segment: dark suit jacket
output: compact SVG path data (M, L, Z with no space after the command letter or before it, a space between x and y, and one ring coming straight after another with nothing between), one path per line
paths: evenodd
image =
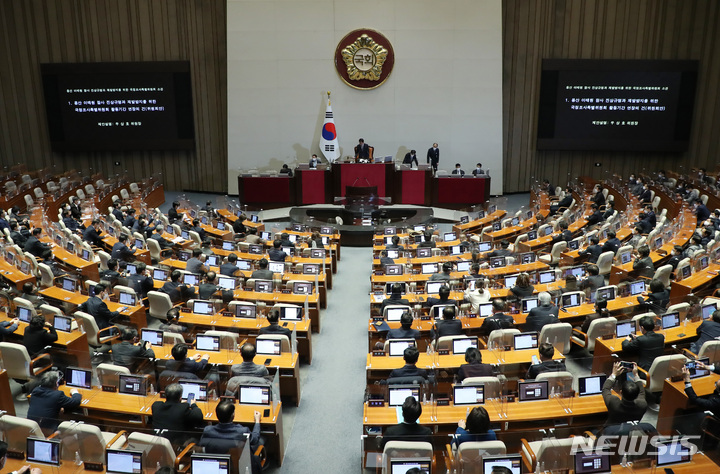
M648 257L642 258L637 258L633 263L633 270L640 276L651 278L654 276L655 270L651 257Z
M462 364L459 369L458 374L458 380L461 381L467 378L473 377L492 376L494 375L492 365L488 364L480 363L473 363L471 364Z
M421 334L418 330L410 328L411 329L404 329L402 327L390 329L387 333L386 339L415 339L419 338Z
M221 275L230 276L234 276L238 270L237 266L233 264L228 262L229 263L224 263L220 265L219 269Z
M113 245L111 257L117 260L132 261L136 250L130 250L130 248L123 243L118 242Z
M597 224L602 221L603 216L602 215L600 211L599 210L594 212L587 218L587 220L586 225L589 226Z
M637 398L631 402L624 400L613 395L611 391L615 381L608 378L605 382L602 389L602 395L608 411L608 419L605 425L610 425L633 421L640 420L644 414L647 408L644 385L640 380L636 382L640 390Z
M486 318L485 319L480 329L480 334L484 336L488 336L493 330L513 328L514 320L511 315L507 315L503 313L496 313Z
M146 350L140 345L136 346L131 341L122 341L121 343L112 345L112 359L114 364L132 369L134 368L141 359L155 358L155 354L151 347Z
M150 237L150 239L156 240L158 243L161 249L162 250L166 249L171 248L173 244L164 238L161 234L157 233L153 233Z
M649 190L644 190L640 193L638 197L641 203L650 203L651 201L651 197L652 195L650 190L648 189Z
M23 340L23 344L27 349L29 355L32 359L37 354L43 351L45 347L58 340L58 336L54 327L50 327L46 329L45 327L36 329L29 326L27 326L24 333Z
M198 298L205 300L209 299L218 291L219 287L213 284L209 283L201 283L198 288Z
M59 424L58 416L61 408L68 410L80 406L83 397L78 393L68 398L64 393L58 390L39 386L32 391L32 395L29 399L29 406L27 414L28 419L38 422L41 428L56 429Z
M513 286L510 290L512 294L521 299L529 297L533 295L534 291L534 286L530 285L527 287L523 287Z
M544 361L539 364L531 365L526 375L526 379L535 379L540 373L549 372L556 372L565 371L566 367L564 361L560 360L547 360L549 361Z
M705 342L716 339L720 337L720 324L712 320L706 320L701 323L697 330L698 340L694 343L694 347L698 350L693 351L697 353Z
M291 330L285 327L283 327L278 324L270 324L269 326L261 328L259 331L259 335L269 334L273 334L286 335L289 339L291 336Z
M250 433L250 445L253 453L259 444L260 434L260 423L255 423L251 432L247 427L232 422L228 423L220 423L213 425L205 426L199 445L205 447L205 452L215 454L227 454L229 450L241 444L245 439L245 434Z
M588 256L588 262L592 263L596 263L600 255L603 251L602 247L598 244L599 245L591 245L584 250L580 251L579 254Z
M273 249L275 248L268 250L268 256L271 261L275 261L284 262L287 256L287 255L283 250L279 249Z
M381 451L383 449L388 441L413 441L428 442L432 443L432 430L428 427L420 425L416 423L406 423L404 422L397 425L391 426L386 429L382 439Z
M181 215L178 212L174 207L171 207L168 211L168 219L171 223L173 222L181 219Z
M432 332L432 337L452 336L459 335L463 335L462 322L458 319L452 319L450 320L441 320L437 321L435 327Z
M272 271L265 269L266 270L259 269L257 270L256 270L252 273L250 278L254 279L271 280L273 279L274 275Z
M402 367L391 371L389 378L402 377L406 377L419 376L427 379L428 375L427 370L418 368L413 364L407 364Z
M652 363L655 358L663 355L664 349L664 335L652 331L628 341L624 340L622 343L622 350L626 352L638 355L638 366L647 371L651 367Z
M699 398L692 387L686 384L685 391L691 404L692 403L705 410L709 410L716 414L720 409L720 395L715 391L706 398ZM720 364L715 363L715 373L720 372Z
M172 442L177 442L188 437L186 432L196 430L199 425L203 423L203 413L195 403L191 406L184 402L176 403L177 402L157 401L152 406L152 427L156 430L168 430L161 435L167 438Z
M94 317L99 330L110 326L112 321L119 316L119 312L114 312L110 311L106 303L96 296L94 296L89 298L86 302L81 304L78 308L82 311L86 312Z
M80 206L74 204L70 204L70 210L71 216L75 219L80 219L82 216L82 212Z
M412 156L410 152L408 152L405 156L403 162L403 164L412 164L412 163L414 160L416 164L417 162L417 155Z
M603 252L610 251L617 253L617 251L621 245L621 241L617 238L611 238L613 239L609 239L603 244L602 249Z
M364 144L359 144L355 146L355 156L358 158L369 159L369 145L366 143L362 143Z
M436 149L432 147L428 149L427 156L427 163L431 164L436 167L439 161L439 148Z
M404 298L394 299L391 294L391 296L383 300L381 306L381 315L384 311L385 307L393 305L405 305L409 306L410 304L408 300Z
M552 305L546 306L541 305L530 310L526 319L525 327L525 331L535 331L540 332L543 326L559 322L558 316L558 308Z
M29 253L33 255L38 258L45 259L50 258L52 254L51 248L46 244L42 242L36 237L31 235L27 240L24 247L24 251Z
M99 233L91 224L83 233L83 239L87 242L95 246L100 246L102 243L102 238Z
M154 286L153 280L151 277L143 275L133 274L128 277L129 285L135 290L139 297L143 298L147 296L147 292L153 290Z

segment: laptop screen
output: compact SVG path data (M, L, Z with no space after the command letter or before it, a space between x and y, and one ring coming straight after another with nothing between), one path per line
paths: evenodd
M83 249L82 252L82 257L80 257L84 260L90 260L91 256L90 251L86 249Z
M63 278L62 281L62 288L67 291L74 292L76 291L76 280L75 280L71 278Z
M702 317L705 321L711 318L713 313L717 310L717 303L713 303L711 304L707 304L702 306Z
M506 261L505 257L491 257L489 261L490 267L495 268L499 268L505 266L506 262Z
M467 216L461 216L460 221L461 224L467 224L469 221L469 216L465 215Z
M17 316L19 320L25 322L29 323L31 318L32 314L31 310L25 307L19 306L17 308Z
M463 262L458 262L456 268L458 272L467 272L470 270L471 266L471 262L469 261L461 261Z
M310 255L311 253L311 258L324 258L325 256L325 249L311 249Z
M611 463L609 454L597 453L585 453L581 451L575 453L574 462L575 469L574 470L576 474L607 474L611 473Z
M602 388L604 384L607 377L605 374L597 374L599 375L594 375L582 377L578 377L578 387L580 396L592 395L596 395L602 393Z
M492 315L492 303L482 303L478 305L478 316L481 317L488 317Z
M206 261L206 265L209 266L219 266L221 262L220 261L219 256L215 255L208 255Z
M522 454L508 454L510 455L492 456L483 456L482 461L483 465L482 470L482 474L495 474L501 472L505 474L509 473L514 474L522 474Z
M580 293L570 293L568 294L562 295L562 307L575 307L581 304Z
M547 379L542 381L522 382L518 382L518 397L520 402L527 401L545 400L548 399L548 383Z
M527 252L529 253L524 253L520 255L521 259L521 263L524 264L532 263L536 261L536 254L532 252Z
M416 253L416 257L419 258L427 258L432 256L432 249L428 248L418 248Z
M420 402L419 393L419 386L410 386L402 385L400 386L388 386L389 402L389 406L402 406L406 398L411 396Z
M662 329L668 329L680 326L679 313L668 313L663 315L661 321Z
M153 279L163 281L167 280L168 273L166 270L160 269L154 269L153 272Z
M256 280L255 283L255 291L258 292L264 292L268 293L272 292L272 281L266 280Z
M624 338L629 335L635 333L636 329L635 325L635 321L626 321L622 322L618 322L616 325L616 338Z
M578 279L582 278L586 275L585 268L582 266L578 266L576 267L572 267L568 269L565 270L565 276L573 275Z
M256 318L256 306L248 304L237 304L235 307L235 315L239 317L248 318Z
M285 268L285 264L282 262L269 262L268 267L268 269L274 273L280 273L280 274L284 273Z
M257 354L270 355L281 355L281 340L256 339L256 350Z
M261 239L266 240L273 240L273 236L272 232L267 231L263 231L262 233L261 231Z
M403 274L403 266L399 264L387 264L389 265L385 265L385 273L388 275L399 275Z
M689 447L683 445L681 440L673 439L674 440L663 441L656 444L657 454L657 467L689 462L692 456Z
M645 290L645 282L643 281L638 281L630 283L630 294L633 295L637 295L643 293Z
M388 352L389 356L403 356L404 350L408 347L417 345L415 339L389 339L388 342Z
M436 264L434 263L424 263L426 264L422 264L422 274L433 274L437 272L438 268Z
M616 295L616 286L609 286L607 287L598 288L596 292L596 299L601 297L608 301L615 299Z
M292 289L294 294L311 294L313 291L313 282L301 282L295 281L297 282L293 282L293 287Z
M131 275L136 274L137 274L137 269L136 265L132 264L127 264L126 268L127 274Z
M218 279L218 286L224 290L228 290L231 291L235 289L237 285L237 281L234 278L225 276L219 276Z
M151 345L158 346L163 346L163 331L144 328L141 331L141 340L145 341L150 342Z
M527 332L527 333L514 334L514 346L515 350L533 349L538 347L538 332Z
M514 286L519 275L513 275L509 276L504 277L504 284L506 288L511 288Z
M27 450L26 448L27 461L32 462L49 464L59 466L60 464L60 440L48 440L31 438L27 438L26 443Z
M630 262L631 260L631 253L629 252L622 252L624 253L620 254L620 260L621 264L626 264Z
M178 254L179 260L187 262L191 257L192 256L191 252L185 251L180 251Z
M534 298L527 298L522 300L522 312L525 313L529 313L529 311L538 306L538 298L536 297Z
M57 330L65 332L71 332L73 318L59 315L55 315L53 321L53 327Z
M135 306L136 302L135 295L130 293L124 292L120 292L118 296L118 302L123 305L130 306Z
M66 385L72 387L90 389L92 381L92 371L87 369L83 369L75 367L67 367L65 373Z
M554 282L555 280L556 275L554 270L550 271L540 272L538 275L538 279L540 284L544 284Z
M449 233L444 233L443 238L444 241L447 242L451 241L456 240L456 237L454 232L447 232Z
M199 275L194 274L190 273L187 273L183 274L183 283L190 286L197 286L199 283L200 278Z
M396 321L400 321L402 315L407 311L409 311L409 307L388 307L385 311L386 320L391 322Z
M270 405L271 397L270 395L271 391L269 386L261 385L256 385L250 384L246 385L240 384L238 390L238 398L239 404L264 405Z
M478 337L468 337L464 338L453 339L453 354L456 355L461 354L465 354L466 350L471 347L478 348Z
M413 469L417 469L420 474L430 474L431 470L432 460L429 458L396 458L390 460L390 470L389 474L405 474Z
M142 465L142 451L134 451L115 449L106 449L106 473L119 474L142 474L143 470Z
M182 386L183 390L183 400L187 400L189 394L194 394L194 401L207 401L207 397L208 381L181 380L177 382Z
M454 405L475 405L484 403L484 385L453 385L453 401Z
M384 230L384 235L393 235L397 234L397 230L396 227L385 227Z
M441 287L446 284L445 282L441 281L434 281L430 282L427 282L425 288L425 292L429 294L438 294Z
M303 270L303 274L320 274L320 266L317 264L311 264L305 263L302 268Z
M538 230L532 230L528 232L528 240L533 240L537 239L538 234L537 231Z
M222 248L223 250L230 251L234 250L234 243L225 241L224 243L223 241Z
M241 270L246 271L246 270L250 270L252 266L250 261L246 260L237 260L236 263L236 267Z
M220 351L220 340L219 336L203 335L200 334L196 336L196 349L199 351Z
M487 252L491 250L492 250L492 243L490 242L480 242L478 245L478 251L481 252Z
M119 393L144 396L147 394L147 375L137 375L119 374Z
M297 306L283 306L281 308L280 319L286 321L300 321L302 318L302 308Z
M256 255L262 254L263 250L262 246L257 244L252 244L248 246L248 253L251 254L258 254ZM290 253L285 250L285 248L282 249L286 252L285 253L289 254Z
M193 303L193 307L192 309L193 313L203 315L210 315L214 314L214 309L213 305L210 301L196 300Z

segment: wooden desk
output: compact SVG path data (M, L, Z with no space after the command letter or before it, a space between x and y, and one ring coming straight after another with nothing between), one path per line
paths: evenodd
M15 286L21 292L24 284L29 282L34 283L36 282L36 277L31 274L26 274L21 272L15 267L4 260L4 255L0 257L0 276Z
M684 381L671 382L670 379L665 379L663 387L662 396L658 416L657 427L660 434L669 436L675 433L673 426L673 422L676 416L684 415L684 411L691 408L689 400L684 389L685 385ZM712 394L715 389L715 385L720 376L712 372L709 376L701 377L692 380L692 386L698 398ZM700 407L694 407L699 411Z
M99 280L99 272L97 262L84 260L73 253L71 253L65 249L53 244L52 252L55 259L61 264L72 268L79 273L86 279L97 281Z
M680 281L672 282L670 297L673 302L682 298L691 293L698 294L698 290L702 291L706 289L712 291L714 286L717 282L718 276L720 273L720 265L716 262L711 264L705 269L695 273L685 279Z
M497 210L492 213L487 215L481 219L472 220L464 224L454 224L452 228L454 232L472 233L485 227L492 224L496 220L503 218L506 214L506 211L502 210Z
M321 328L320 322L319 299L318 292L310 295L288 294L278 292L266 293L236 289L234 292L234 299L237 300L256 302L260 301L272 306L277 303L286 303L304 306L305 300L308 297L309 311L309 318L311 322L312 331L319 333Z
M111 301L105 301L110 311L119 311L121 315L129 318L130 325L138 329L142 328L147 326L147 322L145 309L142 304L130 307ZM73 305L78 306L85 302L89 297L76 292L71 292L58 287L53 286L37 291L41 295L61 303L69 303Z
M79 389L83 399L78 410L83 418L109 427L133 430L151 427L152 403L163 400L158 394L141 396L122 394L115 392L104 392L98 386L91 389ZM279 401L273 411L272 406L269 416L261 418L261 433L270 443L265 445L269 455L272 454L281 465L284 457L284 447L282 417L282 405ZM254 411L260 411L262 415L265 406L236 405L234 422L252 426L254 422ZM218 422L215 411L220 400L212 400L205 402L196 402L201 410L207 423ZM66 413L64 418L78 420L78 415ZM70 387L63 385L59 389L69 396Z
M255 318L255 319L231 317L226 317L221 314L216 314L211 316L199 315L192 313L186 313L180 312L179 321L183 324L203 327L214 330L230 330L238 333L242 336L249 336L253 341L260 329L269 325L267 318ZM312 360L312 347L310 323L309 319L305 319L301 322L296 323L290 322L284 323L290 331L295 327L296 333L297 349L300 356L304 358L306 362L310 364Z
M266 365L271 374L279 370L280 374L279 378L281 395L292 399L295 405L298 406L300 398L299 355L287 353L275 356L271 356L259 354L255 357L254 361L256 364L263 365L266 359L270 359L270 364ZM208 351L198 351L194 349L189 349L187 357L192 358L197 354L209 354L209 364L228 366L242 363L242 358L239 351L222 350L216 352ZM173 345L166 345L162 346L152 346L158 360L168 360L172 358L171 353Z

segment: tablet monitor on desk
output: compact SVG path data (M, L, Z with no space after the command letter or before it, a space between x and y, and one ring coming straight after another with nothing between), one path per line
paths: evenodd
M389 474L405 474L412 469L417 469L420 474L431 474L432 458L394 458L390 460L390 470Z
M585 277L586 274L584 266L575 266L577 267L572 267L568 269L566 269L564 273L566 277L570 275L573 275L578 279Z
M437 272L438 270L437 264L433 263L426 263L422 264L422 274L433 274Z
M567 248L571 250L578 250L580 242L579 240L572 240L568 242Z
M126 271L128 275L130 275L137 274L137 268L135 264L132 264L128 263L126 267Z
M510 472L512 474L522 474L522 454L506 454L508 455L486 456L482 456L482 474L495 474L501 471L504 473ZM499 468L506 468L504 469L497 469Z
M385 273L388 275L402 275L403 273L403 265L399 264L389 264L385 265Z
M281 341L277 340L267 339L256 339L256 353L266 355L281 355Z
M638 281L630 283L630 294L634 296L634 295L638 295L644 292L645 290L645 281L640 280L642 281Z
M106 449L106 473L111 474L142 474L143 470L143 465L142 460L143 452L139 451L119 449Z
M48 464L58 466L60 465L60 440L50 439L45 439L27 438L26 443L26 451L27 461L31 462Z
M410 308L405 306L403 307L388 307L385 311L386 320L390 322L400 321L402 316L406 311L409 312Z
M167 270L155 268L153 271L153 279L156 280L162 281L166 281L168 276L168 272Z
M388 339L388 352L389 356L403 356L405 349L412 346L416 346L416 341L413 339Z
M456 266L456 270L459 272L467 272L470 270L471 266L471 262L469 261L460 261L462 262L458 262Z
M208 266L219 266L221 262L220 261L219 256L215 255L208 255L205 264Z
M537 230L532 230L528 232L528 238L527 240L529 241L537 239L538 235Z
M68 240L65 247L68 252L73 253L75 252L75 246L73 242L69 241Z
M492 316L493 303L482 303L478 305L478 316L481 317L488 317Z
M152 346L162 346L164 342L164 335L163 331L146 328L142 328L141 331L141 340L149 342Z
M388 388L389 402L389 406L402 406L406 398L411 396L420 402L420 390L418 386L398 385L389 385Z
M442 305L435 305L431 307L431 312L432 312L431 316L436 320L438 320L442 319L442 314L445 308L448 307L453 307L454 309L455 305L453 304L446 304Z
M416 256L418 258L428 258L432 256L432 249L430 248L423 247L417 249Z
M482 253L483 252L488 252L492 250L492 243L490 242L480 242L478 245L478 252Z
M465 354L466 350L471 347L476 348L478 347L478 337L466 337L464 338L458 338L452 340L452 353L455 355L461 354Z
M570 293L568 294L562 295L561 299L562 307L567 308L580 306L581 302L580 293Z
M444 241L447 242L456 240L456 236L454 232L446 232L448 233L444 233L443 238Z
M703 270L708 267L709 263L709 258L706 254L705 256L701 257L699 261L699 270Z
M446 285L446 282L442 281L434 281L430 282L431 281L427 282L425 288L425 292L429 294L438 294L440 289L443 285Z
M235 278L226 276L218 276L217 279L219 287L223 290L232 291L237 288L237 281Z
M551 271L546 271L538 273L538 282L541 284L545 284L550 283L555 281L556 277L556 272L553 270L549 270Z
M249 318L253 319L256 318L256 306L252 304L235 304L235 315L239 317L245 318Z
M284 262L269 262L268 265L268 269L274 273L278 273L283 274L285 270L285 266Z
M313 293L313 282L297 281L293 282L292 291L295 294L303 294L308 295Z
M604 384L607 377L605 374L597 374L578 378L578 388L579 396L597 395L602 393L602 388Z
M71 387L87 389L91 389L92 377L92 371L88 369L84 369L75 367L67 367L65 374L65 382L67 386Z
M619 255L619 259L621 263L622 264L626 264L630 262L631 260L631 252L624 252Z
M137 303L135 294L130 293L121 291L118 296L118 302L123 305L128 306L135 306Z
M192 255L191 252L187 251L182 251L182 250L178 252L178 257L180 261L186 262L190 259Z
M467 224L469 221L469 216L465 215L466 216L461 216L460 221L461 224Z
M272 232L267 231L263 231L262 233L261 231L261 239L268 241L272 241L273 240L273 236Z
M397 228L393 226L389 227L385 227L384 230L384 235L390 236L398 234L397 233Z
M326 254L326 253L325 249L311 249L310 253L310 257L313 258L325 258Z
M709 357L704 357L702 358L698 358L692 361L685 362L686 367L688 367L690 374L690 378L693 379L710 375L711 371L707 369L701 369L697 366L697 362L701 362L707 366L710 362Z
M611 468L610 453L595 453L597 452L586 453L582 451L577 451L574 456L574 470L575 474L611 474Z
M534 308L538 306L538 298L536 297L532 297L530 298L526 298L521 300L521 312L524 313L528 313Z
M518 226L520 222L520 218L516 216L511 219L511 226Z
M399 258L400 256L400 251L396 249L388 249L387 251L386 249L387 255L388 257L392 259Z
M490 267L493 268L500 268L505 266L506 264L506 258L503 256L499 257L494 257L490 258L489 263Z
M455 245L451 247L450 248L450 255L456 256L461 254L462 252L462 247L459 245Z
M119 374L119 393L124 394L143 396L147 395L147 387L148 375L139 375Z
M53 322L53 326L56 330L64 332L72 332L72 324L74 318L60 315L54 315Z
M182 230L181 231L181 235L180 235L182 239L187 240L191 240L190 236L188 231Z
M77 289L77 281L74 279L66 277L62 277L62 289L71 292L75 292Z
M233 242L224 241L222 244L222 249L226 251L231 251L235 250L235 247Z
M256 280L255 282L255 286L254 290L257 292L270 293L272 292L273 284L273 282L269 280Z
M496 232L501 230L502 229L502 225L501 222L497 221L492 223L492 230Z
M194 314L205 315L209 316L215 313L213 304L209 301L201 300L194 300L193 303L192 311Z
M189 286L199 286L200 276L195 274L189 273L184 273L182 279L182 283Z
M334 229L331 227L324 226L326 227L320 227L320 233L322 234L326 234L330 235L334 234Z
M453 401L454 405L475 405L484 403L484 385L459 385L453 385Z
M238 400L239 404L262 405L269 405L271 401L271 391L270 387L265 385L245 384L240 384L238 388Z
M220 350L220 338L221 337L217 336L198 334L196 337L195 347L197 351L212 351L216 352Z
M304 263L302 267L302 270L303 274L311 274L316 275L321 273L319 264L309 263Z
M282 306L280 313L280 319L284 321L302 321L302 308L299 306Z
M513 346L515 350L533 349L538 347L538 338L539 336L537 332L528 332L524 333L514 334L514 342Z
M246 271L251 270L252 266L251 262L248 260L237 260L236 263L236 267L240 270Z
M250 244L248 247L248 253L258 255L262 254L263 250L262 245L256 244ZM290 255L290 253L283 248L283 250L286 254Z
M596 300L602 297L607 301L615 299L616 295L616 286L608 286L606 287L601 287L596 290Z
M511 288L514 286L519 275L515 273L515 275L506 276L504 279L504 284L505 288Z
M520 255L520 258L521 264L525 264L534 263L536 260L536 254L533 252L528 252Z
M225 231L226 230L226 226L224 222L218 221L216 224L217 229L221 231Z
M689 447L683 444L683 440L672 438L674 439L658 442L656 443L657 457L657 461L656 465L659 467L672 465L689 462L691 461L692 455Z
M91 259L91 255L89 250L85 249L82 249L82 254L81 258L84 260L88 261Z
M529 401L548 400L548 381L546 380L541 381L519 382L518 385L518 399L520 402Z
M635 334L636 330L636 325L635 321L629 321L618 322L616 325L616 336L618 339L627 337L628 335Z
M19 320L24 322L29 323L32 316L32 313L30 309L25 307L19 306L16 309L17 317Z
M711 319L712 315L717 309L717 303L713 303L711 304L707 304L702 306L702 316L703 320L707 320Z
M178 383L182 386L183 390L182 399L187 400L188 395L192 393L196 402L203 402L207 400L208 381L190 380L179 380Z
M663 330L669 329L680 326L679 312L674 312L672 313L667 313L662 316L661 321L661 326Z
M144 249L144 244L143 240L139 239L135 239L135 247L140 250Z

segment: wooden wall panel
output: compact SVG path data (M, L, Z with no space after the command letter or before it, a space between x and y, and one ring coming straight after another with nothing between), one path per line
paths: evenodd
M525 192L534 179L541 180L546 177L560 186L570 177L585 175L600 179L610 173L628 174L632 172L695 167L715 168L720 161L720 142L717 138L720 122L720 29L720 2L698 0L503 0L503 82L504 192ZM680 154L645 153L537 151L536 146L537 112L541 62L542 58L573 59L695 59L700 61L699 78L689 152ZM595 162L603 163L601 168L594 167Z
M125 172L135 181L158 172L162 173L166 189L225 192L227 188L226 10L226 0L11 0L0 3L0 165L5 166L23 162L31 169L54 164L58 170L69 169L100 171L109 176ZM156 61L162 60L189 60L191 65L195 122L196 149L192 151L116 152L70 153L60 154L51 152L48 139L39 64L47 62Z

